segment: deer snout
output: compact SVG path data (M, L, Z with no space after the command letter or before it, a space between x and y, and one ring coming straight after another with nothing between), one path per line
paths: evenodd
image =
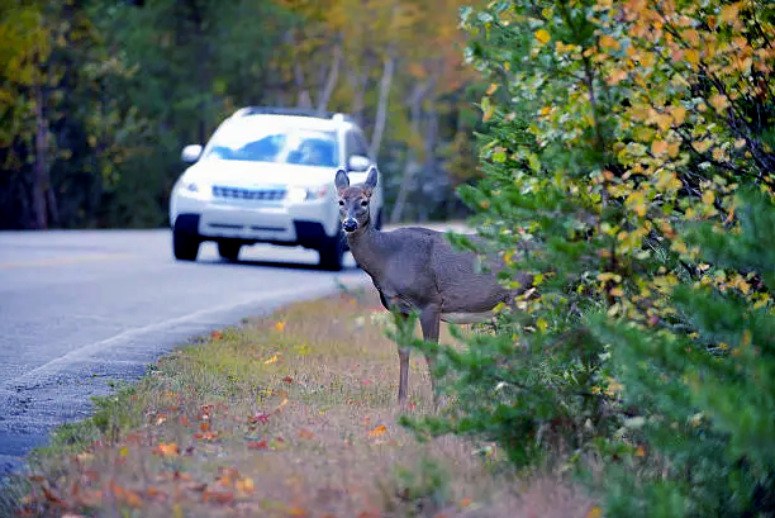
M350 218L345 219L342 224L343 229L347 232L351 232L355 231L358 227L358 223L355 219L350 217Z

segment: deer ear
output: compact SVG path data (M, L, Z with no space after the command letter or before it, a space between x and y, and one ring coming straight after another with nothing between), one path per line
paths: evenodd
M378 179L378 175L376 167L372 166L368 169L368 174L364 185L370 190L372 190L376 187Z
M341 169L337 171L335 178L335 185L338 191L340 192L346 189L350 184L348 176L344 170Z

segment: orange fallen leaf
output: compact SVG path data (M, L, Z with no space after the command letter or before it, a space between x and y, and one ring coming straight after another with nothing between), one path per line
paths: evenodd
M249 477L245 477L236 481L235 486L239 494L249 494L254 491L255 487L253 480Z
M193 435L195 439L208 441L212 441L217 439L220 433L216 432L207 431L205 432L198 432Z
M274 354L273 356L263 362L265 363L263 364L268 365L273 364L277 362L279 358L278 354Z
M275 330L279 332L283 332L286 326L286 322L284 321L279 321L274 324L274 326Z
M586 518L601 518L603 514L602 509L598 506L594 506L586 513Z
M179 446L175 443L164 443L160 443L154 448L153 453L159 455L163 457L173 457L179 455Z
M386 426L382 424L377 426L370 431L369 430L368 436L373 438L380 437L387 433L387 429Z
M112 492L118 501L135 508L141 507L143 503L143 499L137 492L123 487L111 481L110 487Z
M233 502L234 498L233 492L229 491L222 491L204 490L202 493L202 498L203 502L208 503L225 504L229 504Z

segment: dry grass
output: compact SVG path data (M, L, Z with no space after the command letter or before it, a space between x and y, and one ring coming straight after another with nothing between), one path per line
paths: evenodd
M495 455L485 459L473 453L477 445L450 436L422 444L395 423L398 362L395 346L370 316L382 312L373 293L340 296L290 306L268 318L249 321L244 327L214 333L210 340L167 356L135 387L104 403L94 422L61 435L55 446L39 456L22 509L32 515L71 512L111 516L466 516L586 516L592 502L568 486L547 478L518 483ZM430 383L423 358L411 357L409 412L431 412Z

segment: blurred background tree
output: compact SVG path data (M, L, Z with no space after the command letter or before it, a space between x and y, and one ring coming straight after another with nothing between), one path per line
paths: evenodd
M470 130L477 124L469 93L476 85L474 72L462 65L464 37L458 27L459 0L328 0L246 0L219 2L212 0L114 0L9 0L0 6L0 145L0 228L97 227L152 227L166 225L167 194L183 167L178 158L183 144L204 143L223 118L244 105L295 106L350 113L361 123L381 164L392 221L443 218L463 214L454 187L474 177L475 153Z

